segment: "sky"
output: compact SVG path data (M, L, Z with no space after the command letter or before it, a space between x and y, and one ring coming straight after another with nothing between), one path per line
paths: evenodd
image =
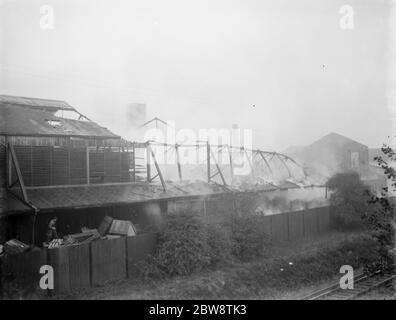
M252 130L254 147L281 150L293 145L306 145L331 132L339 133L372 147L378 147L396 132L391 122L395 117L395 59L393 7L393 0L355 0L346 2L335 0L240 0L202 0L198 1L178 0L45 0L0 0L0 94L5 94L65 100L91 119L119 134L127 134L126 108L128 103L138 102L147 104L148 119L155 116L167 121L174 121L177 128L205 129L214 128L230 128L235 122L242 128ZM347 4L353 9L353 29L341 28L340 21L344 14L339 8ZM46 5L53 9L53 28L42 28L43 11L39 9Z

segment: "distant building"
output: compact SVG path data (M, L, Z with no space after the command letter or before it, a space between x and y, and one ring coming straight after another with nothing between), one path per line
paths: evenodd
M372 170L370 163L368 146L336 133L330 133L309 145L304 147L299 146L297 147L293 146L285 150L285 153L293 157L306 167L308 171L315 172L326 179L336 173L342 173L352 171L359 173L360 177L369 184L375 186L375 190L384 185L384 177L376 170Z

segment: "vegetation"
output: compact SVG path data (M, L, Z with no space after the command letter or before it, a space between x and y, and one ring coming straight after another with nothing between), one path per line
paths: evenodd
M396 161L396 154L394 150L388 146L384 145L381 149L386 158L380 156L375 158L378 164L384 171L392 190L387 187L383 187L381 194L374 194L368 191L360 179L357 173L349 173L337 174L328 180L328 189L333 192L330 197L330 202L333 207L337 224L342 227L349 227L358 225L363 223L368 227L371 237L375 240L378 245L378 259L367 266L368 270L378 270L378 268L389 270L395 268L395 230L394 209L390 201L391 192L396 190L396 170L390 165Z
M231 251L234 257L243 261L250 260L256 257L263 255L265 248L268 248L269 242L268 237L262 227L263 225L260 221L262 217L258 216L236 216L231 219L229 224L230 240Z
M237 259L245 261L259 256L263 254L265 248L268 243L266 235L260 227L259 221L260 217L250 216L242 217L234 217L226 224L209 225L204 222L198 217L192 214L186 213L176 215L172 215L167 218L166 226L160 235L157 249L155 254L141 264L138 268L142 276L147 279L159 278L165 276L188 275L212 267L229 263Z
M380 256L379 260L375 262L372 268L376 268L380 267L389 271L394 271L395 267L395 229L394 208L390 201L391 194L396 191L396 170L390 165L396 161L396 154L394 150L387 145L383 145L381 149L386 158L379 156L375 158L378 164L384 171L390 185L390 191L387 186L383 188L380 195L370 195L369 205L374 209L369 211L368 211L363 218L367 225L370 227L372 236L380 246L379 252Z
M333 209L336 225L342 228L348 227L346 228L357 226L362 222L361 218L371 209L368 204L369 199L366 187L361 180L358 174L354 172L350 172L346 173L342 173L336 174L328 180L327 186L331 192L330 199L330 203Z

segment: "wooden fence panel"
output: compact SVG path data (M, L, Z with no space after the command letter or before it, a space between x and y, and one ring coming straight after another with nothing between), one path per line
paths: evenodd
M119 239L103 240L99 240L91 243L91 273L92 285L102 285L114 281L126 278L126 242L125 238L117 238Z
M137 272L136 265L139 261L144 260L149 254L153 253L157 242L157 233L146 233L148 234L143 234L132 237L127 237L126 245L127 257L127 271L128 277L132 275Z
M262 229L265 234L270 238L272 237L272 229L271 216L263 216L262 219Z
M324 233L329 231L330 229L330 212L329 207L322 207L316 209L318 221L318 232L320 233Z
M47 249L48 259L48 264L53 267L54 273L54 287L55 291L60 292L66 293L71 291L70 283L69 254L69 247L63 247L55 249Z
M47 263L47 255L45 250L34 250L32 251L14 255L5 256L1 258L1 280L6 289L9 284L20 289L25 292L39 288L39 282L42 275L39 273L41 266L46 265Z
M271 215L272 233L272 239L278 241L287 241L288 239L288 219L287 214L273 214L275 215Z
M70 273L69 278L70 282L70 286L72 290L77 289L86 288L90 286L90 246L87 242L87 244L82 244L77 246L73 246L69 247L69 271Z
M303 214L304 216L304 211L298 211L296 212L291 212L287 213L289 217L289 240L300 239L304 237L304 219Z
M304 216L304 236L307 237L311 237L317 234L318 232L317 213L316 209L309 209L304 212L303 218Z

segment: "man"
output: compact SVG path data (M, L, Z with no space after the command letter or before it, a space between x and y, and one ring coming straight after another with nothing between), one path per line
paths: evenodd
M58 239L58 234L56 228L56 224L58 219L59 218L55 217L49 221L47 233L47 243L49 243L54 239Z

